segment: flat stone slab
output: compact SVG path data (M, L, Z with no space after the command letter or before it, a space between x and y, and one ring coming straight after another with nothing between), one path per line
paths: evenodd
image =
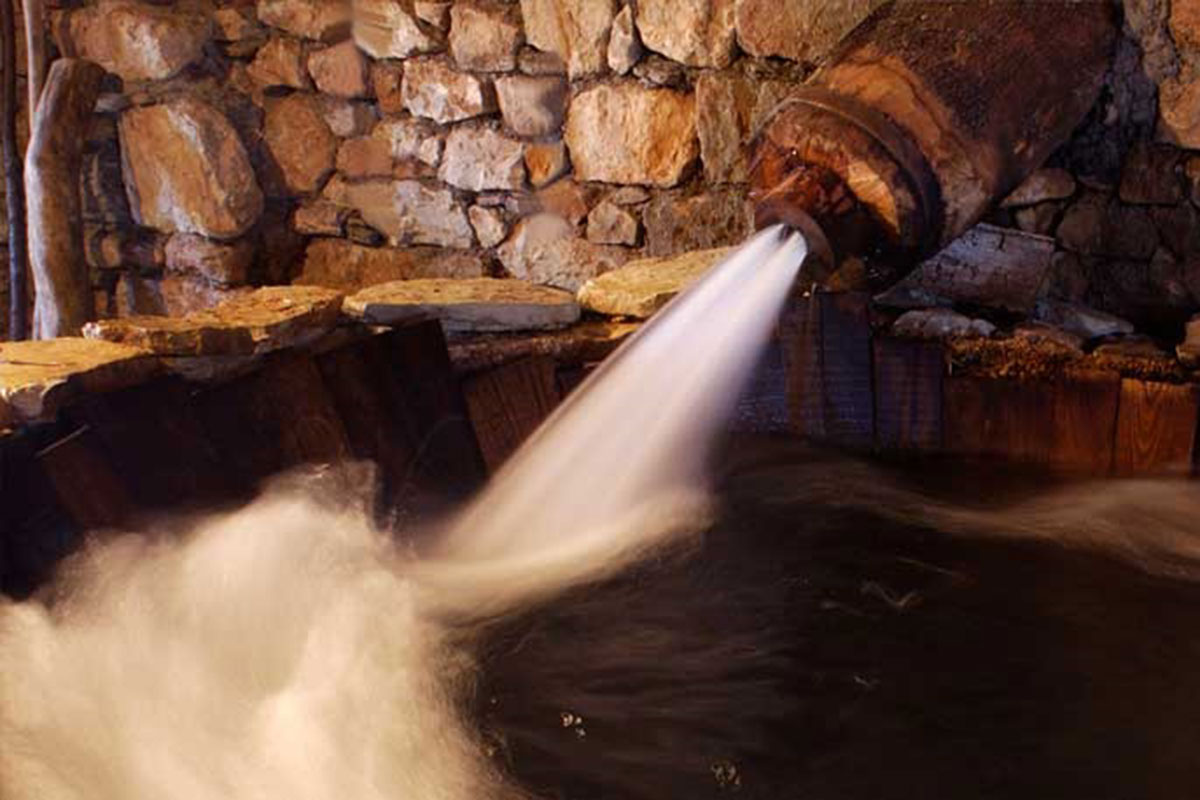
M344 296L335 290L310 286L278 286L258 289L227 301L211 309L192 313L182 317L138 316L88 323L82 332L86 338L128 344L165 356L214 356L259 354L312 341L330 331L338 322Z
M481 278L477 279L423 279L394 281L366 288L346 299L344 312L369 324L394 325L422 319L439 319L447 332L460 333L506 332L559 329L573 324L579 319L581 311L573 296L567 292L518 280Z
M52 418L66 401L83 393L111 391L143 382L160 368L159 362L144 350L123 344L72 337L47 340L0 343L0 427Z
M661 258L640 259L589 280L579 291L578 300L583 307L603 314L645 318L650 317L704 274L721 259L733 252L734 248L717 248Z

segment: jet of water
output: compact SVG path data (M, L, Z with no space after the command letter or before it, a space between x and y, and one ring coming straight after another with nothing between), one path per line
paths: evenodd
M335 797L351 800L462 800L519 794L495 776L481 746L458 712L474 668L454 636L463 622L487 619L618 569L694 520L705 498L704 466L710 448L755 364L805 256L804 239L777 228L762 232L664 310L577 392L431 547L415 558L371 525L362 505L321 503L302 487L270 491L246 509L203 520L185 537L126 536L93 545L74 559L58 578L51 601L0 605L0 796L6 800L325 800Z

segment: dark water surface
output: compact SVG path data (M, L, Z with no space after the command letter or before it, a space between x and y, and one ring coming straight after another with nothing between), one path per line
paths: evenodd
M990 467L901 465L864 474L846 461L774 443L741 443L725 458L721 517L699 540L604 585L584 589L487 634L478 710L499 762L522 785L539 796L579 799L730 797L828 800L926 798L1190 798L1200 795L1200 585L1181 578L1156 577L1108 553L1102 543L1080 550L1037 539L951 535L932 524L897 520L872 492L877 481L984 509L1000 509L1030 498L1068 505L1110 486L1072 487L1038 475L1002 475ZM1167 522L1127 508L1118 517L1134 539Z

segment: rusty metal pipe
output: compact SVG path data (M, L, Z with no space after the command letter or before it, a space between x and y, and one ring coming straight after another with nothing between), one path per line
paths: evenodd
M835 253L823 276L848 287L879 289L897 280L920 260L964 233L1064 143L1094 103L1108 67L1116 35L1114 13L1109 0L911 0L886 4L847 37L823 68L768 116L756 138L751 180L759 224L812 218L827 234Z

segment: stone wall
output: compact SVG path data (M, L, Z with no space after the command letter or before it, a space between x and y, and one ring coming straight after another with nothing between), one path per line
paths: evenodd
M571 289L597 274L635 258L736 243L749 231L744 143L759 118L881 0L454 0L356 0L353 9L339 0L187 0L153 4L136 0L90 0L52 15L57 52L94 59L111 74L89 136L84 188L89 257L103 314L178 313L213 303L250 285L296 282L351 288L397 278L511 276ZM1060 250L1044 292L1054 297L1088 303L1147 325L1180 322L1200 305L1200 186L1200 94L1200 0L1125 0L1126 31L1104 96L1073 142L1054 156L1042 186L1029 187L989 221L1057 237Z

